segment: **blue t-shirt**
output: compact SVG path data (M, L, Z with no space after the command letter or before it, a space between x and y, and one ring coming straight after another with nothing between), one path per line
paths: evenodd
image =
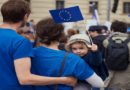
M39 75L44 76L58 77L59 73L60 70L62 66L61 67L63 59L66 52L65 51L55 50L50 49L42 46L39 47L35 48L34 49L34 57L32 59L32 72ZM92 69L79 57L71 53L67 56L64 68L62 75L63 76L73 76L81 80L84 80L88 78L94 73ZM37 86L36 85L35 90L54 90L54 85L50 85L46 86ZM58 90L72 90L73 88L69 86L65 85L58 85Z
M27 86L25 85L20 85L17 78L14 66L14 60L25 57L31 57L33 56L32 47L31 43L28 40L21 36L17 34L14 30L8 29L6 29L0 28L0 90L32 90L32 87L28 85Z

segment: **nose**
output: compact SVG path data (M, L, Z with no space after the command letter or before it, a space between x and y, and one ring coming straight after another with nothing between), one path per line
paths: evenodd
M79 49L75 52L80 53L80 50Z

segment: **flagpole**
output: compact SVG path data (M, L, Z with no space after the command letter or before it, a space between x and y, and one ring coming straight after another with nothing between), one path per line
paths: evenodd
M86 23L84 19L83 22L85 26L86 31L91 43L92 45L93 43L93 42L89 32L86 27L86 24L84 23Z
M99 17L97 9L95 9L94 11L96 18L98 26L100 23Z

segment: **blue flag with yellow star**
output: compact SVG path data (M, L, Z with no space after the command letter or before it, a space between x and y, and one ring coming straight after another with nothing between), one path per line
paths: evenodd
M71 22L75 22L78 21L83 20L83 17L79 8L79 6L73 6L75 7L71 7L62 9L53 10L49 10L50 13L54 21L57 23Z

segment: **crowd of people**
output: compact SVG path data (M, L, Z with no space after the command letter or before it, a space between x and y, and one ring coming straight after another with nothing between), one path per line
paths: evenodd
M1 7L1 13L3 18L3 22L0 26L0 73L1 71L0 78L1 82L0 83L0 90L103 90L101 89L108 90L130 90L130 67L129 63L130 59L130 35L128 31L127 33L128 24L124 22L117 20L112 22L111 29L110 31L106 26L96 25L90 26L88 30L83 35L79 30L69 29L66 35L64 31L64 26L60 23L55 23L52 18L46 18L41 20L35 25L33 20L28 21L29 16L31 12L30 6L26 1L22 0L7 0ZM110 64L110 60L114 60ZM118 61L120 63L115 63Z

